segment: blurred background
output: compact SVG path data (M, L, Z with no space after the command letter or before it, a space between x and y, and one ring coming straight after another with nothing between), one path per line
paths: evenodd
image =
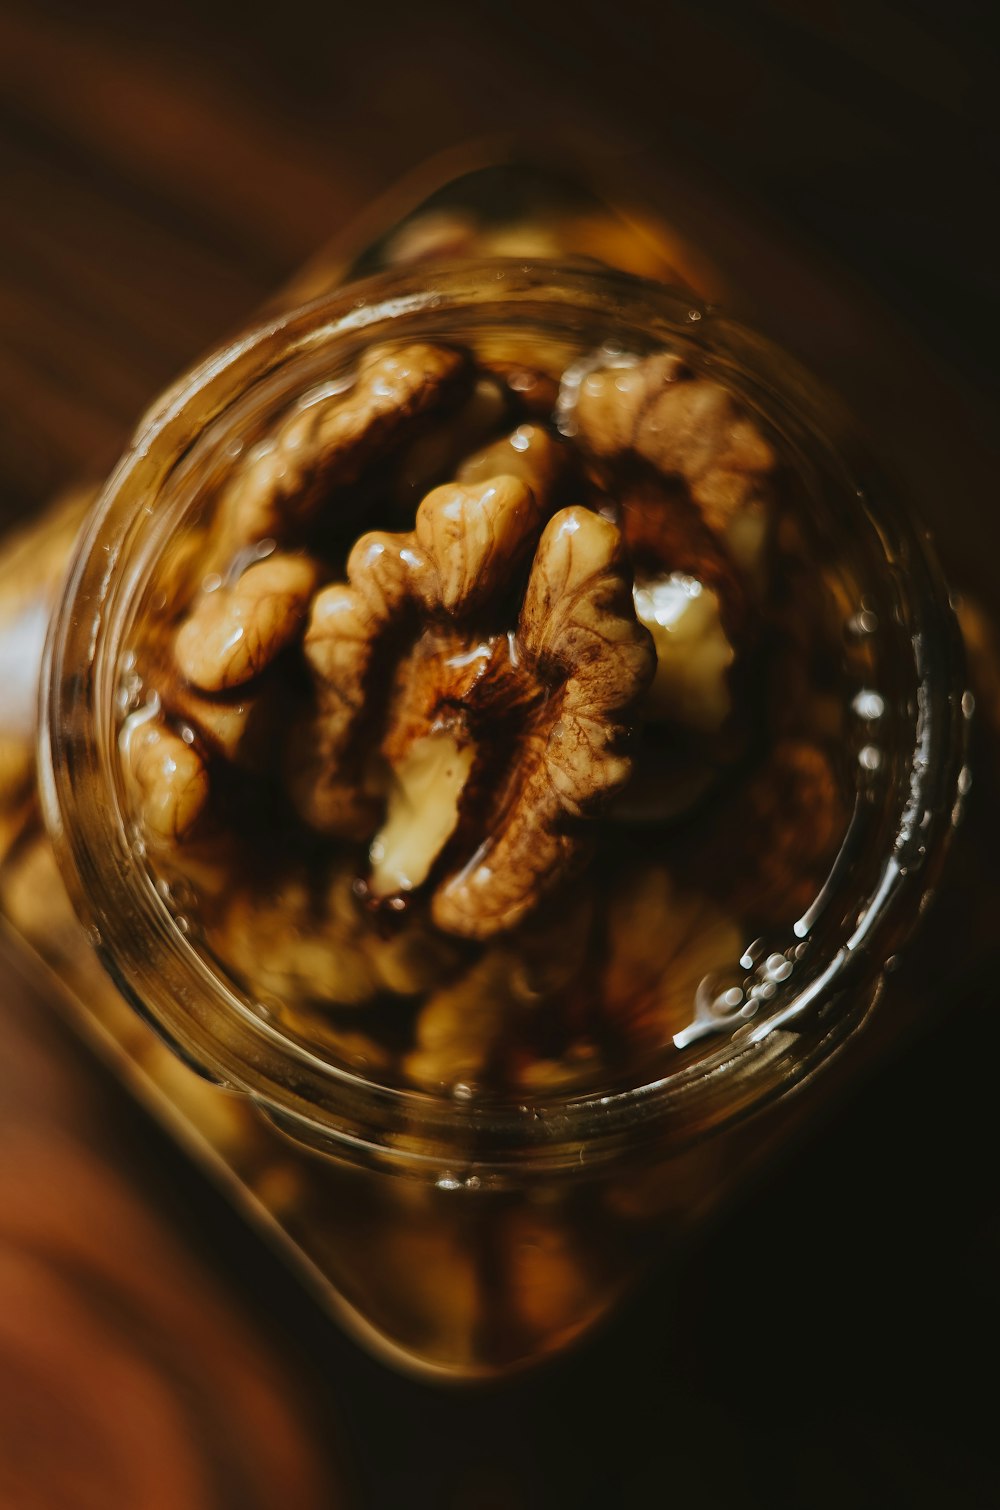
M998 348L996 64L988 5L886 0L651 0L362 5L178 0L160 5L0 0L0 525L32 518L60 491L106 472L148 400L198 354L225 336L428 157L512 133L545 155L584 164L599 186L660 215L697 248L725 305L783 343L838 389L866 424L903 493L932 524L954 579L989 608L998 598L996 354ZM921 970L942 1011L665 1282L653 1287L612 1332L554 1370L514 1388L456 1395L393 1379L327 1326L277 1263L70 1034L27 980L0 975L0 1505L13 1507L442 1506L473 1510L673 1502L708 1507L977 1506L997 1503L992 1399L976 1382L993 1369L1000 1228L995 1202L997 994L993 945L970 956L955 945L960 912L993 915L995 879L968 870L939 909L936 948Z

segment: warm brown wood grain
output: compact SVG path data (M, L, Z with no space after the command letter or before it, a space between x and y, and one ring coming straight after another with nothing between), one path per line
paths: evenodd
M171 1221L147 1183L153 1167L136 1152L128 1108L56 1023L32 982L12 972L8 942L3 947L3 1069L0 1075L0 1504L24 1510L101 1510L116 1504L146 1510L214 1510L223 1506L321 1510L351 1501L329 1435L267 1318L253 1315Z

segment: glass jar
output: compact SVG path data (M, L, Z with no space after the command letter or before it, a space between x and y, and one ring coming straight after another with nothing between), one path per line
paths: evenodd
M364 1342L398 1365L426 1374L488 1378L549 1356L604 1318L635 1280L720 1205L857 1064L846 1048L879 999L882 979L935 886L963 788L965 725L961 655L947 593L922 536L880 493L836 408L782 353L728 319L655 283L586 266L502 259L384 274L266 323L204 361L152 408L90 517L49 635L39 762L44 815L60 867L92 946L122 994L207 1087L203 1128L334 1312ZM748 943L738 985L700 990L682 1046L704 1038L702 1057L651 1062L629 1083L514 1098L436 1095L378 1081L303 1042L217 966L154 880L130 822L117 754L119 679L139 605L164 550L182 537L236 452L311 388L347 373L369 345L416 339L498 347L516 359L551 350L562 368L598 348L645 351L666 346L724 383L779 436L807 495L815 559L835 575L857 711L846 736L855 803L845 839L821 890L785 935Z

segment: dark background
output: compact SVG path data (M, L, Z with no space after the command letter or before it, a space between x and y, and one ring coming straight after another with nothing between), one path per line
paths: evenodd
M318 6L292 0L259 11L222 0L158 5L0 3L0 520L30 515L63 486L106 469L153 393L261 302L331 235L430 153L494 132L563 144L698 237L724 275L734 305L835 382L880 441L889 466L932 522L953 573L990 607L998 593L996 354L998 344L996 66L987 5L911 3L550 3ZM7 1022L0 1113L52 1149L36 1191L39 1229L53 1209L76 1211L71 1144L122 1193L119 1221L151 1224L166 1279L125 1307L129 1278L119 1265L96 1311L92 1281L76 1298L100 1334L158 1367L166 1288L181 1271L192 1298L181 1364L161 1369L207 1457L253 1460L263 1427L218 1360L235 1346L288 1438L283 1465L258 1476L260 1504L450 1505L470 1510L671 1502L709 1507L977 1506L997 1503L993 1388L1000 1228L996 1204L996 946L965 949L967 914L993 915L996 880L959 853L920 976L941 1011L668 1280L664 1275L615 1330L557 1369L513 1389L460 1396L396 1381L345 1343L23 986L0 982L0 1020ZM28 1339L0 1400L0 1505L168 1505L149 1486L126 1501L89 1458L91 1479L58 1476L59 1453L76 1463L87 1378L47 1380ZM250 1503L234 1469L215 1467L204 1504ZM985 756L970 824L992 822L992 772ZM40 1251L28 1216L0 1253Z

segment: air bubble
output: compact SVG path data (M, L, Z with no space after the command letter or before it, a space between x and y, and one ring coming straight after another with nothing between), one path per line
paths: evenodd
M858 638L863 638L872 634L878 629L878 619L875 613L867 609L861 609L848 620L846 627L849 634Z
M693 1021L685 1028L673 1036L673 1044L682 1050L706 1035L720 1032L731 1026L744 1004L745 994L742 986L734 984L724 984L725 976L710 974L702 979L695 994ZM728 977L732 983L732 974Z
M780 983L787 979L793 972L793 964L782 954L774 953L768 957L763 967L764 976L767 981L775 983Z
M862 689L856 695L852 703L853 710L859 717L868 721L875 721L881 718L885 711L885 702L879 693L870 689Z
M764 950L765 945L763 939L757 939L749 945L739 961L741 967L745 970L750 970L757 964Z

